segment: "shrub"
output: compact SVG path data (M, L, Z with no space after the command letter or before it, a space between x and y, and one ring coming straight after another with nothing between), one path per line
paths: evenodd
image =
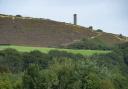
M10 80L0 80L0 89L13 89L10 82L8 81Z
M13 87L11 82L7 76L5 77L6 76L3 77L0 73L0 89L13 89ZM2 76L2 77L1 78L1 76Z
M123 38L125 37L121 34L119 34L120 39L121 38Z
M21 68L22 64L22 55L17 51L13 49L9 49L11 48L7 49L2 51L0 51L0 65L5 68L8 69L13 72L17 72L22 70L22 66Z
M99 29L95 30L98 32L103 32L103 30Z
M98 39L89 39L85 38L83 39L78 42L68 45L67 48L76 49L83 49L96 50L109 50L112 48L110 47L102 41Z
M38 65L33 64L29 66L27 70L26 70L24 75L23 78L23 82L22 83L23 89L42 89L40 86L40 76L39 69Z
M23 66L24 66L23 70L25 70L29 65L35 63L33 64L37 64L43 68L46 68L48 65L48 61L49 63L50 58L47 54L43 53L39 52L41 51L34 50L36 51L33 51L29 53L24 53L23 56Z
M48 54L52 59L57 58L68 58L76 60L81 59L85 58L84 57L83 55L79 54L77 54L69 53L65 51L51 50L51 52L50 50Z
M16 17L23 17L20 15L16 15Z

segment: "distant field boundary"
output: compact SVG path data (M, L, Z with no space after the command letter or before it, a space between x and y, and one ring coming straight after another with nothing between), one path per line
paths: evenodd
M17 51L24 52L30 52L36 50L40 51L44 53L47 53L52 50L65 51L69 53L78 54L86 55L90 56L96 54L104 54L112 52L111 51L97 50L80 50L70 49L66 49L54 48L50 48L36 47L32 47L22 46L8 45L0 45L0 50L3 50L9 48L16 49Z

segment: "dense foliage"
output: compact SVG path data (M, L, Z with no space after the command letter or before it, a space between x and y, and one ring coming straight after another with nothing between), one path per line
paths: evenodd
M48 54L42 53L38 51L26 52L25 53L19 52L13 49L8 49L0 51L0 89L128 89L128 53L128 45L127 43L125 44L120 44L118 48L114 49L111 53L105 54L101 54L90 56L85 56L68 53L64 51L58 51L54 50L49 52Z
M105 43L99 39L95 38L96 39L87 39L85 38L77 42L71 44L67 46L67 48L76 49L83 49L96 50L109 50L112 48L108 45L105 44L107 43Z

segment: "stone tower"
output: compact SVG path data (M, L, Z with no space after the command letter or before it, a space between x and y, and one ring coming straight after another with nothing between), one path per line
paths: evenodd
M74 14L74 25L77 25L77 14Z

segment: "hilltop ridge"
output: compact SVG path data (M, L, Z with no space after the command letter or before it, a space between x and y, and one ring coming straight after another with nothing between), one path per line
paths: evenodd
M98 32L92 29L87 28L89 27L78 26L80 25L75 25L68 23L55 21L47 19L40 18L24 17L20 16L16 16L0 14L0 44L5 44L22 45L32 46L49 47L56 47L69 44L73 42L77 41L83 38L90 38L95 39L93 38L98 38L102 40L106 43L110 45L126 42L127 41L126 37L122 36L121 38L119 35L103 32Z

